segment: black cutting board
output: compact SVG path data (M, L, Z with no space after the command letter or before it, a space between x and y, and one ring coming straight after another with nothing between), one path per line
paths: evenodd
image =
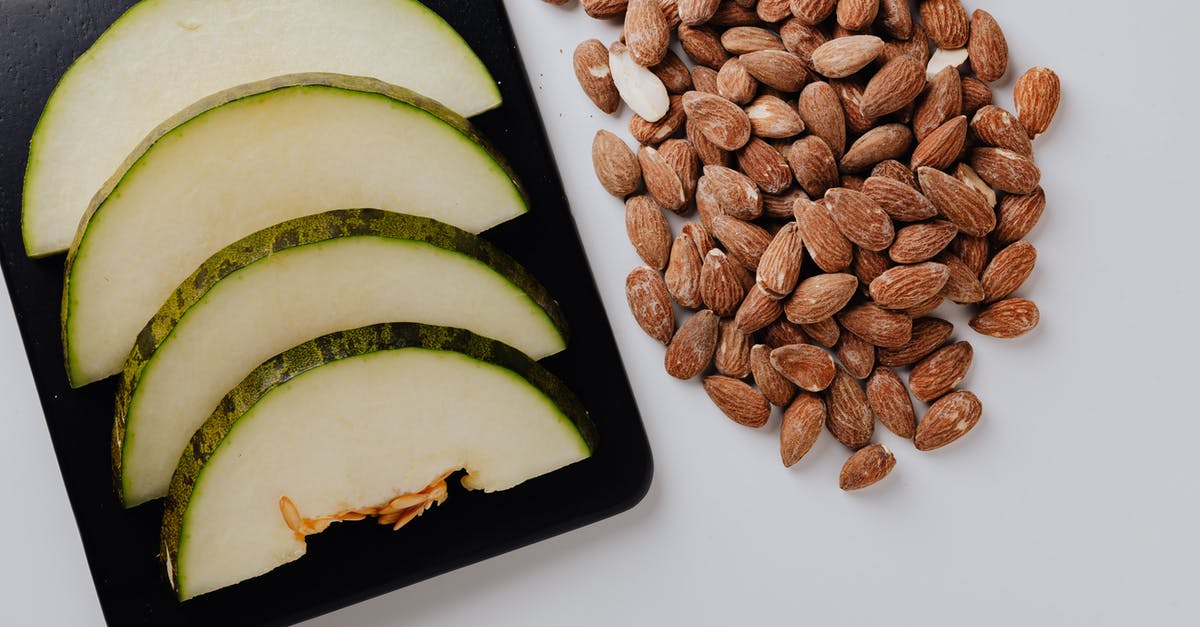
M0 4L0 260L54 447L105 617L111 625L277 625L300 621L600 520L635 506L648 489L653 466L645 433L569 208L501 1L430 0L425 2L457 29L488 66L501 88L504 105L472 120L509 160L531 197L531 212L484 235L523 263L560 300L572 333L568 350L543 362L578 394L599 428L599 442L593 458L498 494L472 493L452 484L450 500L397 532L368 522L336 525L309 540L309 555L266 575L183 603L176 602L164 579L157 558L161 504L155 503L126 511L118 503L111 484L109 452L114 386L112 378L74 391L67 385L58 330L64 256L32 261L25 257L20 233L21 191L29 141L45 102L68 65L134 2L128 0L80 0L64 2Z

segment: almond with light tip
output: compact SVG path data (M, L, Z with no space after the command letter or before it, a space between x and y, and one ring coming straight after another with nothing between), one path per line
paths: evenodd
M982 415L982 404L972 392L963 390L951 393L939 399L928 409L918 425L914 440L915 447L921 451L929 451L941 448L958 440L977 425Z
M984 335L1001 339L1010 339L1022 336L1034 330L1040 322L1040 311L1033 301L1021 298L1011 298L990 304L974 316L969 322L972 329Z
M909 388L917 399L926 402L931 402L950 392L966 377L973 360L973 348L968 342L962 341L941 348L917 363L913 368L909 376Z
M612 114L619 108L621 100L609 68L609 50L598 39L589 39L580 43L574 52L573 61L576 77L586 96L604 113Z
M873 444L856 452L844 464L839 477L839 487L845 491L852 491L862 489L877 483L883 479L894 469L896 462L894 455L884 444Z
M800 461L813 447L825 426L827 415L825 402L818 395L801 392L784 412L780 433L780 454L783 465L790 468Z
M818 347L807 344L795 344L777 348L770 353L770 363L781 375L801 389L811 392L819 392L826 389L834 379L836 372L836 365L828 352Z
M749 141L751 132L750 121L744 110L728 100L715 95L694 91L683 94L683 104L690 122L694 122L702 133L719 148L732 151L742 147Z
M1055 71L1045 67L1036 67L1029 70L1018 79L1014 87L1013 95L1016 107L1016 114L1032 139L1046 131L1053 120L1059 106L1062 95L1061 81Z
M719 318L710 310L702 310L692 315L679 327L667 348L664 360L665 367L668 374L679 379L690 379L699 375L710 365L718 342Z
M778 372L770 362L771 347L765 344L759 344L751 347L751 371L755 384L772 405L783 407L787 406L796 395L796 387Z

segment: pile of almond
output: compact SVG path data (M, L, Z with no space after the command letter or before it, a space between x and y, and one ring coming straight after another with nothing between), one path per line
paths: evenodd
M872 442L875 419L923 452L955 442L978 423L983 406L971 391L956 389L972 365L973 349L967 341L952 342L953 324L930 315L947 301L973 307L972 329L995 338L1016 338L1036 328L1040 311L1029 299L1014 297L1034 268L1037 250L1025 240L1046 208L1031 141L1048 127L1058 107L1061 86L1053 70L1033 67L1015 82L1016 114L993 105L990 85L1008 71L1008 44L995 18L980 9L969 15L959 0L919 0L919 17L901 0L580 0L586 12L594 18L624 20L622 38L607 47L595 38L581 43L574 54L574 69L584 91L601 110L614 114L623 101L634 113L628 130L640 145L635 152L613 133L597 132L592 150L596 174L607 191L625 200L628 237L645 265L629 273L626 292L633 314L647 334L666 345L666 370L682 380L704 375L703 386L715 404L735 422L754 428L766 425L773 405L786 408L781 427L781 461L789 467L804 457L824 429L854 452L842 469L841 488L859 489L884 478L896 464L891 450ZM665 212L697 216L674 235ZM918 422L912 398L930 404ZM690 65L669 49L675 36ZM677 328L676 311L687 313Z

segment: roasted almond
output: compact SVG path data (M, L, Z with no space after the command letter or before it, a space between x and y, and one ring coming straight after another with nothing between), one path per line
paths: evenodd
M1037 189L1041 175L1040 170L1031 158L1003 148L976 148L970 152L969 164L983 180L996 189L1009 193L1022 195L1032 193Z
M735 170L720 166L703 166L704 177L709 180L713 194L722 213L740 220L753 220L762 214L762 199L758 187L752 179Z
M682 25L676 30L682 48L685 53L695 64L708 67L717 71L725 62L730 57L722 46L718 34L713 29L706 25L700 25L694 26Z
M676 302L684 308L697 309L702 306L700 283L702 260L693 241L688 233L681 233L676 239L670 253L670 259L665 272L665 280L668 290Z
M787 162L779 152L769 144L756 137L752 137L750 141L737 152L739 166L745 174L758 188L767 193L777 194L784 191L790 187L793 181L792 172ZM759 201L759 213L762 211L760 196Z
M764 342L772 348L776 348L792 344L804 344L809 343L809 338L799 325L794 324L781 317L763 330L761 334Z
M909 40L913 34L913 19L908 0L878 0L879 7L876 24L892 38L900 40Z
M1040 311L1033 301L1020 298L1011 298L990 304L978 313L969 321L969 325L979 333L995 338L1010 339L1024 335L1037 327L1040 320Z
M701 132L698 124L689 119L685 124L685 131L687 140L691 145L702 165L714 165L727 166L731 165L730 153L720 148L710 140Z
M724 215L718 215L713 220L712 233L717 240L721 241L730 257L747 268L757 268L762 256L772 240L772 236L760 227L741 220Z
M838 95L827 82L814 82L804 87L799 96L798 103L799 115L811 134L824 140L836 158L840 158L845 151L846 139L846 128L845 115Z
M745 382L726 376L708 376L703 379L703 386L714 404L728 417L735 422L746 427L759 428L766 424L770 416L770 406L763 395Z
M929 315L943 305L945 301L945 297L940 294L902 311L911 318L917 318Z
M804 24L813 25L819 24L832 14L837 4L837 0L790 0L790 6L792 14Z
M909 378L909 387L915 397L923 402L930 402L945 395L955 388L966 377L973 359L973 350L970 344L964 341L944 347L923 359L914 366Z
M1036 264L1037 250L1030 244L1023 240L1009 245L994 256L982 274L981 281L985 293L984 302L990 303L1006 298L1020 288L1031 274Z
M879 0L839 0L836 9L836 20L839 25L851 31L864 31L875 21L879 11Z
M944 265L932 262L925 262L912 265L904 265L891 268L872 281L869 287L871 297L879 306L890 309L906 309L920 304L938 295L944 287L949 277L949 269Z
M797 222L791 221L783 226L777 233L761 259L757 271L757 284L769 294L778 299L782 299L792 293L800 276L802 253L802 245Z
M973 236L982 237L991 232L996 222L996 214L981 195L969 186L950 175L930 167L922 167L917 170L920 184L926 195L938 210L963 232Z
M890 179L902 183L920 193L916 178L913 172L906 166L893 158L879 163L871 170L871 177L880 177ZM936 216L936 208L933 208L933 212L928 217ZM868 186L864 185L864 192ZM895 218L904 220L904 218Z
M911 340L912 320L902 313L885 310L875 303L868 302L849 307L837 315L837 319L844 328L876 346L892 348L903 346Z
M637 191L641 187L642 179L641 168L637 158L625 142L611 132L600 130L595 134L592 150L593 165L597 177L601 184L610 194L622 198Z
M626 202L626 219L627 235L635 250L645 264L660 271L666 267L671 249L671 236L670 227L658 203L648 196L642 195L629 198Z
M837 185L839 181L838 166L831 149L820 137L810 135L802 138L793 143L788 156L788 162L793 172L796 181L806 193L815 198L823 196L826 190Z
M917 424L913 404L907 389L902 381L892 368L881 366L874 369L866 383L866 394L869 406L882 424L899 437L909 439L914 436Z
M721 317L729 317L735 314L745 295L745 291L724 252L714 249L708 252L703 261L700 278L700 292L703 304Z
M855 378L864 379L870 375L875 365L875 356L876 350L874 345L849 332L842 332L835 349L839 360L845 369Z
M774 96L765 95L757 98L748 105L745 110L751 125L753 135L767 139L778 139L794 137L804 131L806 127L799 113L784 101Z
M677 95L671 95L669 99L668 111L657 122L649 122L636 113L630 118L629 129L631 134L640 144L656 145L678 134L687 120L682 105L682 98Z
M841 232L847 239L861 247L873 251L887 250L894 238L894 227L888 214L873 200L866 194L843 188L832 188L826 192L825 199L830 215Z
M761 50L784 50L785 48L779 35L773 31L766 28L751 26L743 26L730 28L721 34L720 39L722 45L728 53L738 55Z
M808 278L801 282L784 304L784 310L788 320L800 324L810 324L827 320L846 306L857 290L859 281L852 274L821 274Z
M865 81L852 77L851 78L830 80L830 84L838 95L845 115L847 128L850 133L860 135L864 134L878 125L878 121L863 114L861 106L865 90Z
M692 75L686 64L673 52L668 50L663 60L649 69L660 79L670 94L681 94L693 89Z
M991 105L986 105L978 110L971 122L971 129L980 142L987 146L1004 148L1028 157L1033 155L1032 143L1025 129L1016 116L1001 108Z
M836 366L830 354L822 348L807 344L794 344L774 349L769 356L773 367L788 380L800 388L810 392L818 392L827 388L835 378Z
M668 374L679 379L690 379L702 373L712 361L718 339L718 317L710 310L703 310L690 316L677 331L667 348L664 363Z
M826 403L828 412L827 427L837 440L849 448L857 450L868 445L874 432L874 420L863 387L844 368L838 367L834 378L825 394Z
M875 118L895 112L914 102L924 89L926 84L925 66L917 60L907 56L901 56L887 62L869 81L865 90L861 107L862 113L869 118Z
M864 133L850 148L842 158L840 166L842 172L850 173L865 172L878 163L886 160L899 158L906 154L912 145L913 137L911 129L903 124L895 123L875 127Z
M759 23L759 18L754 10L754 2L735 0L731 2L723 2L710 20L711 24L722 27L754 25Z
M839 485L842 490L849 491L862 489L881 481L895 468L896 460L892 452L882 444L872 444L854 453L844 464L839 477Z
M850 76L867 66L878 57L884 48L883 40L873 35L857 35L830 40L812 52L812 62L814 70L821 75L831 78L842 78Z
M983 286L975 272L956 255L948 251L943 251L934 259L939 263L947 266L950 272L949 278L941 294L953 302L960 304L970 304L982 302L985 297Z
M734 57L727 60L722 66L717 75L717 93L722 97L740 106L748 103L754 98L758 88L758 83L738 58Z
M970 21L967 13L960 0L920 0L919 7L922 22L929 36L939 48L952 49L962 48L967 45L969 37Z
M885 255L879 252L871 251L855 246L852 268L854 274L858 279L861 285L867 286L886 271L893 266L891 260Z
M751 129L749 119L744 111L735 104L721 97L691 90L683 95L683 103L689 123L695 123L701 132L718 147L724 150L735 150L742 147L749 141Z
M958 116L945 122L918 144L912 155L910 167L915 170L925 167L929 167L939 170L945 170L956 162L964 147L967 137L968 124L965 116Z
M771 347L764 344L759 344L752 347L750 360L753 380L770 404L778 406L787 406L792 400L796 392L795 386L778 372L770 362Z
M700 165L699 160L691 146L687 141L679 139L669 139L659 145L659 154L675 171L682 185L686 201L690 201L694 196L700 173ZM681 212L691 209L685 204Z
M839 272L849 267L852 261L853 246L838 228L824 203L812 202L798 197L794 209L803 243L813 260L821 270L830 273Z
M896 238L888 252L891 259L897 263L906 264L920 263L932 259L948 247L958 233L957 227L945 220L935 220L929 222L914 224L904 227L897 231Z
M747 290L747 294L735 316L735 320L738 329L747 334L754 333L766 327L779 318L782 312L782 306L774 296L768 293L759 286Z
M704 23L710 20L720 5L722 0L677 0L679 16L682 24L689 26L696 26Z
M927 219L937 215L937 210L927 198L915 190L912 186L894 179L883 176L871 176L865 181L862 192L876 202L880 208L896 221L912 222Z
M651 67L662 61L666 54L670 41L671 33L665 16L658 0L629 0L624 23L624 41L630 54L636 62L644 67Z
M990 260L991 254L991 248L986 238L974 237L959 233L951 243L950 249L976 277L980 277Z
M1035 138L1046 131L1053 119L1061 99L1061 86L1060 79L1054 71L1045 67L1036 67L1029 70L1019 78L1014 87L1014 98L1017 115L1030 137Z
M880 348L877 352L877 360L881 366L898 367L911 365L928 355L944 344L953 332L953 324L939 318L925 317L914 320L910 341L903 346L895 348Z
M1008 195L1000 203L998 211L998 224L992 235L994 241L1000 245L1008 245L1025 237L1036 225L1044 212L1046 205L1046 199L1044 191L1039 187L1030 195Z
M698 65L691 68L690 72L694 90L706 93L718 95L717 80L718 71L702 65Z
M916 448L922 451L928 451L943 447L959 439L977 425L982 413L982 404L974 394L965 390L948 394L937 401L929 408L918 425L914 440Z
M682 182L673 166L662 157L655 148L648 146L641 146L638 151L638 159L647 191L662 206L673 211L678 211L684 208L688 200Z
M885 41L884 48L879 57L882 62L887 62L901 56L909 56L924 66L929 62L930 58L929 40L924 29L920 23L913 22L913 35L906 40L892 39Z
M669 344L675 329L674 312L668 290L662 276L652 268L645 266L636 267L628 276L626 283L626 294L628 303L635 320L647 335L665 345Z
M609 50L598 39L590 39L582 42L576 48L573 58L574 70L578 81L585 94L603 112L611 114L618 109L621 101L620 96L613 81L609 67Z
M626 11L629 0L580 0L580 3L587 14L591 17L598 19L608 19L622 16Z
M944 68L929 79L928 86L925 95L917 101L912 122L913 129L918 141L922 141L931 133L947 121L962 114L962 83L958 71L953 68Z
M785 92L798 92L808 79L808 73L804 62L798 57L785 50L762 50L744 54L739 57L742 63L753 77L766 86Z
M825 426L827 413L825 403L818 395L806 393L800 393L784 412L780 434L780 448L781 460L785 467L792 467L811 450Z
M971 67L977 77L982 81L991 82L999 80L1007 70L1009 52L1006 39L1001 28L992 15L978 8L972 15L970 26L970 35L967 47L969 52Z
M714 366L720 374L738 379L746 378L750 373L750 360L751 340L750 336L738 330L733 320L726 319L721 321L719 325L719 337L714 359Z
M993 103L993 97L990 87L985 83L974 77L969 76L961 78L962 92L962 109L961 113L969 117L972 116L982 107Z
M797 199L809 200L807 194L801 189L794 187L779 195L763 194L763 215L770 219L783 221L792 219L794 215L794 206Z
M829 36L821 27L804 23L801 19L797 18L786 21L780 29L780 36L786 50L795 54L811 69L813 69L811 57L814 51L829 40Z
M769 23L773 23L781 21L792 16L790 9L790 0L759 0L755 5L756 13L760 20Z
M833 319L829 318L815 323L799 325L803 332L814 342L827 348L834 348L840 337L842 330L840 325Z

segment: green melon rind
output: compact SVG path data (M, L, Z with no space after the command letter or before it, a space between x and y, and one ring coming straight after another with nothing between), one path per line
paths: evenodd
M158 141L171 132L184 128L192 121L228 103L292 87L324 87L377 95L425 113L449 126L477 145L508 177L516 194L528 209L528 195L506 159L464 118L436 101L408 89L372 78L318 72L285 75L237 86L212 95L201 100L167 120L146 137L92 200L82 219L66 258L61 308L61 336L67 373L73 387L77 378L72 370L68 337L72 299L71 280L74 265L82 250L87 236L89 223L102 211L106 201L119 187L121 182L135 170L143 157Z
M182 600L182 575L175 569L188 503L205 464L242 417L272 389L325 364L387 350L415 348L456 352L509 370L527 381L544 394L579 433L581 445L591 454L597 442L596 428L583 405L562 381L539 364L512 347L462 329L412 323L383 323L346 331L335 332L297 346L263 363L224 397L214 412L196 432L182 454L169 486L161 530L161 558L174 588Z
M26 249L29 250L30 240L25 215L27 207L25 199L29 197L30 173L40 157L43 123L50 118L57 107L57 95L61 86L65 84L77 69L84 66L94 57L94 51L109 39L117 36L125 23L144 10L151 10L158 0L142 0L129 8L101 34L93 44L68 67L50 95L40 115L30 141L30 150L23 179L22 210L22 239ZM459 40L478 65L483 75L492 76L482 60L475 54L462 36L439 15L421 2L407 0L407 4L426 14L434 23L443 25L445 30ZM131 154L139 156L145 149L147 142L153 143L165 132L162 127L166 124L156 128ZM495 87L495 103L491 109L500 106L502 99L498 86L493 79L492 83ZM190 110L211 99L240 88L236 87L200 101L188 109ZM456 119L465 120L445 107L428 98L423 98L437 105L439 109L451 112ZM107 183L100 193L106 197L111 189ZM118 169L118 175L127 169L128 162ZM92 211L90 207L83 220L85 223ZM501 166L508 170L506 163L500 160ZM310 74L294 74L290 76L310 76ZM33 256L36 257L50 256L57 253ZM395 87L404 91L417 94L406 89ZM438 115L447 121L453 119ZM498 155L493 150L492 155ZM478 136L469 134L470 137Z
M448 224L428 218L373 209L340 209L293 219L254 233L214 254L179 286L142 330L121 374L116 395L111 450L114 485L119 498L124 501L122 472L128 415L142 376L158 348L167 340L181 319L223 279L277 252L346 237L371 236L422 242L470 257L486 265L523 291L546 315L566 345L568 338L566 321L558 304L545 287L517 261L483 238Z

